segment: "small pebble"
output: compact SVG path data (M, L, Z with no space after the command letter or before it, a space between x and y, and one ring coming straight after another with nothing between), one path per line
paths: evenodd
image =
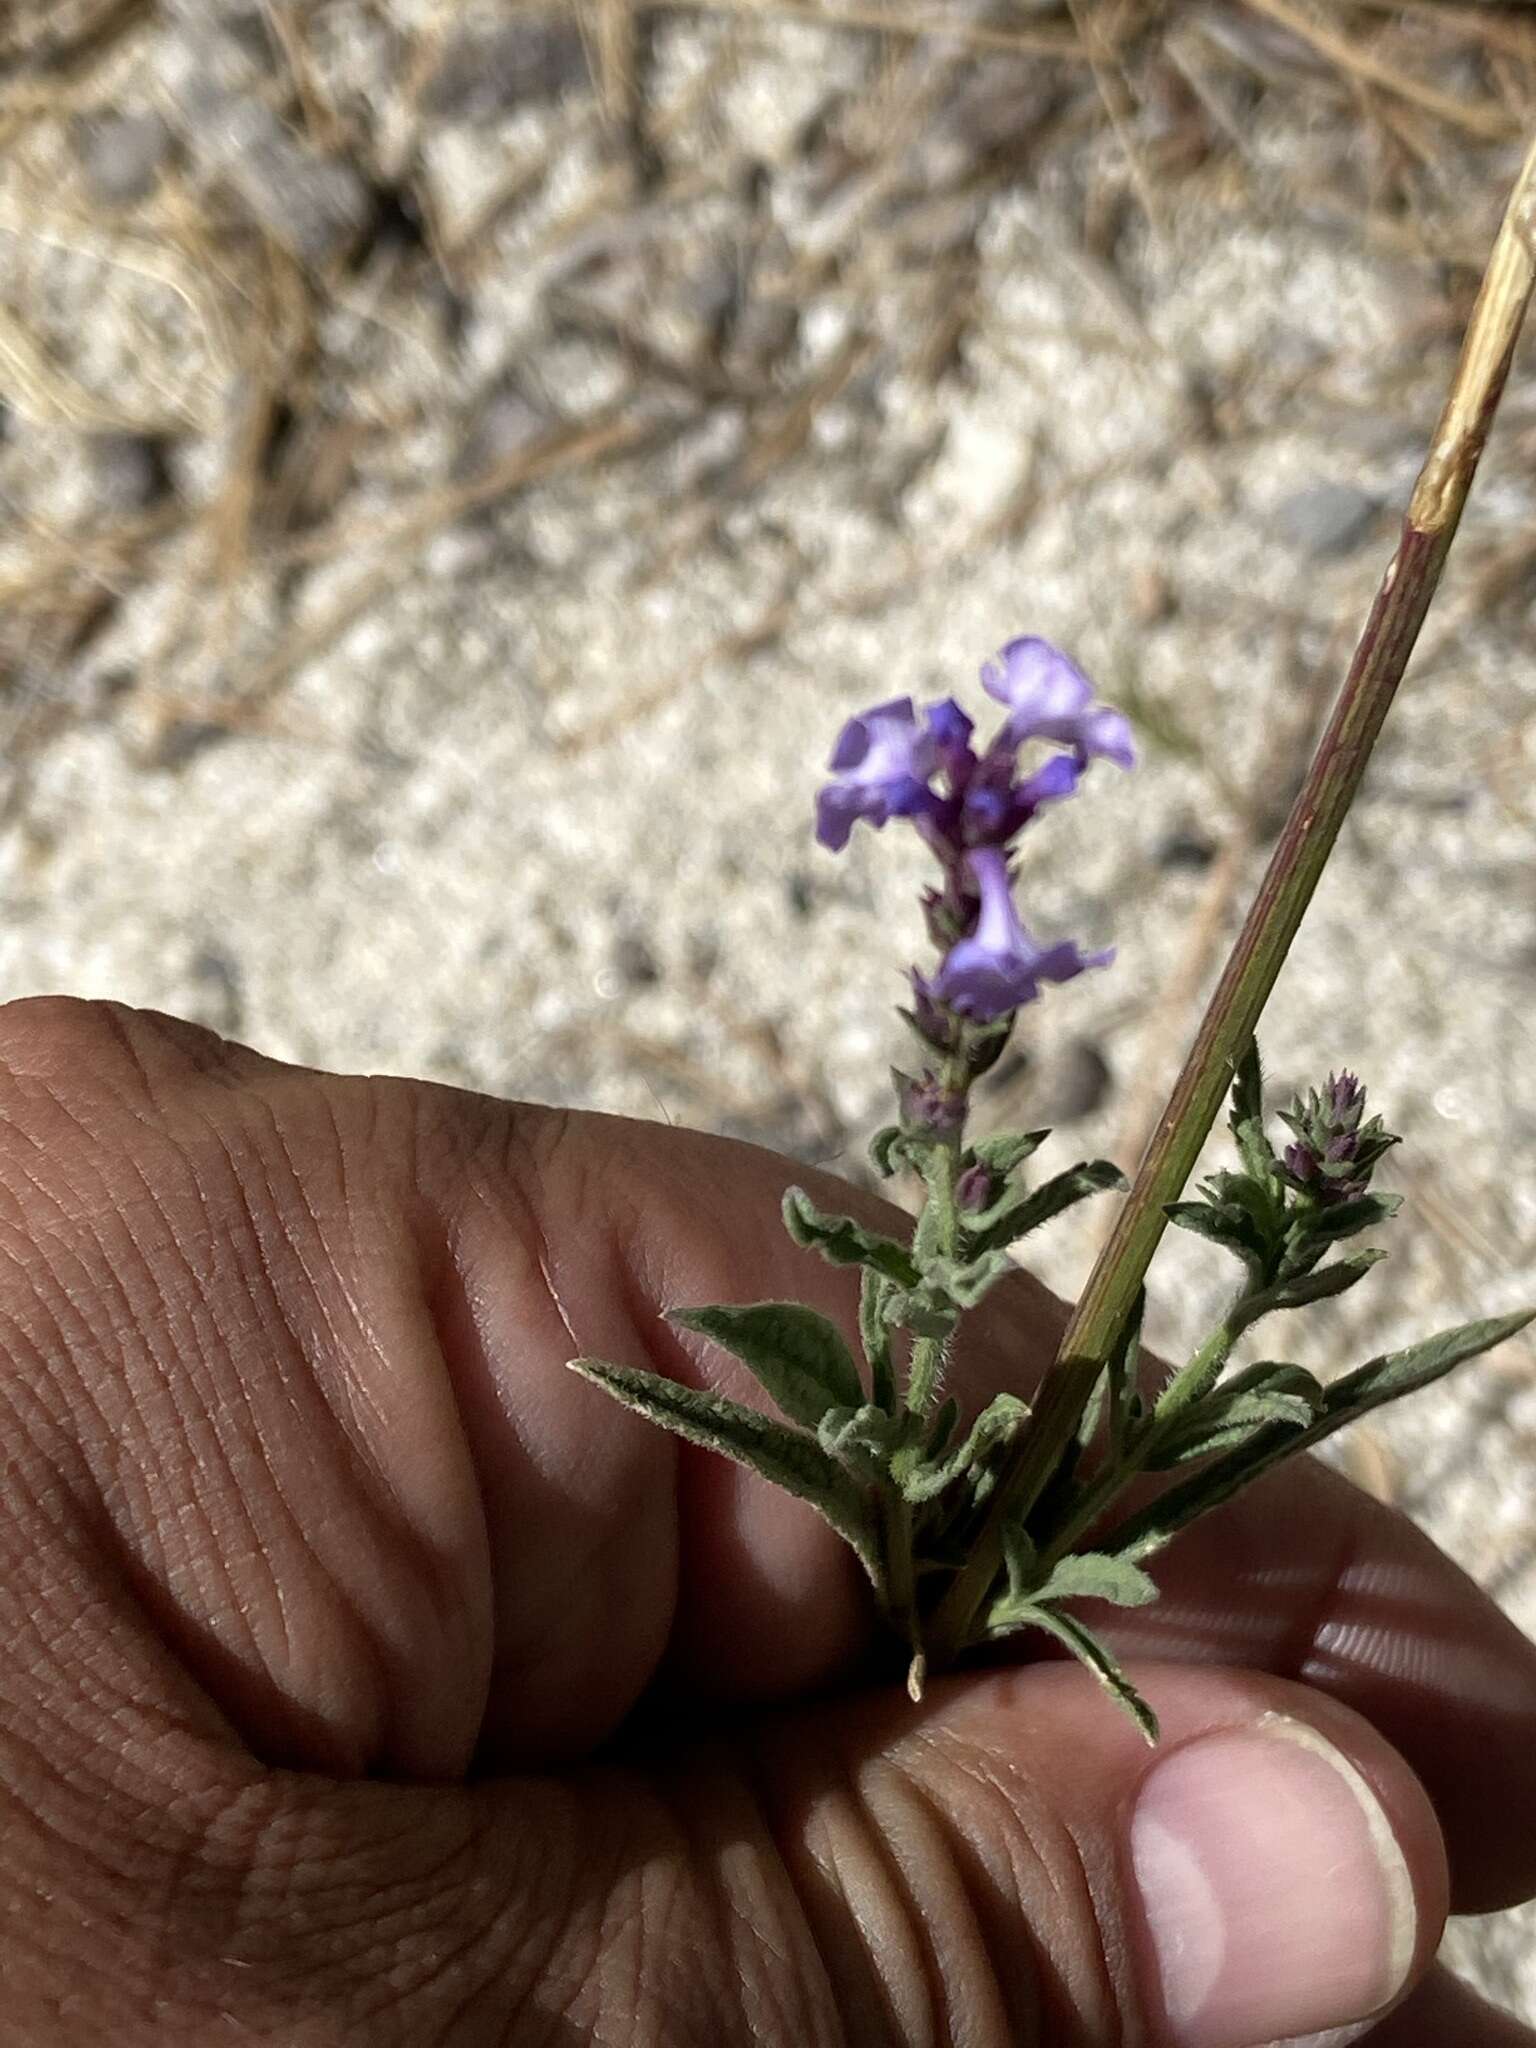
M621 933L613 943L610 955L614 971L626 985L634 988L655 986L661 979L661 970L654 954L645 939L638 932Z
M171 131L164 120L153 112L125 113L106 111L75 122L72 133L73 144L92 197L105 206L126 206L143 199L153 190L169 157L172 145Z
M1341 483L1325 483L1306 488L1281 500L1272 516L1280 535L1295 548L1319 559L1342 557L1353 553L1370 534L1381 511L1381 500L1359 487Z
M101 509L118 515L144 511L170 494L172 483L167 461L167 444L161 436L128 432L101 432L89 436L88 450L95 497Z
M343 159L315 154L275 122L270 130L230 162L229 171L260 223L301 261L321 267L354 245L373 215L369 187L359 172Z
M1180 829L1170 833L1160 842L1155 855L1159 867L1171 871L1205 871L1215 858L1216 848L1204 835L1188 829Z
M551 430L555 415L516 381L508 378L492 387L469 412L452 472L460 480L489 472L517 455Z
M1029 1116L1052 1128L1071 1124L1092 1114L1103 1103L1112 1085L1112 1072L1101 1050L1089 1040L1075 1038L1052 1050L1040 1063L1033 1076Z
M420 103L425 113L444 122L490 123L525 104L556 100L566 91L590 85L590 72L580 31L573 19L529 13L490 32L463 31L451 38L423 90Z

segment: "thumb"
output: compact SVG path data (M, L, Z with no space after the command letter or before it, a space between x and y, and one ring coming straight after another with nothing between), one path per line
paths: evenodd
M1302 1687L1255 1675L1156 1665L1137 1673L1163 1719L1163 1741L1152 1752L1081 1671L1060 1663L935 1684L923 1709L842 1701L778 1723L763 1739L753 1775L766 1788L775 1839L828 1970L847 2039L1045 2045L1153 2042L1160 2048L1250 2048L1347 2029L1390 2006L1429 1965L1442 1927L1446 1882L1438 1830L1426 1797L1405 1763L1360 1717Z

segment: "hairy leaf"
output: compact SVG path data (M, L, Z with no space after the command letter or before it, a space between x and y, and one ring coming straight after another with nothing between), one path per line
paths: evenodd
M815 1250L832 1264L870 1267L905 1288L916 1286L919 1276L908 1250L895 1241L865 1229L849 1217L822 1212L800 1188L789 1188L783 1200L784 1224L791 1238L803 1247Z
M1536 1312L1523 1312L1464 1325L1401 1351L1371 1361L1323 1389L1323 1408L1306 1429L1296 1431L1276 1426L1260 1429L1244 1442L1187 1479L1172 1486L1114 1531L1112 1539L1116 1553L1136 1559L1150 1556L1202 1515L1220 1506L1296 1452L1309 1449L1368 1410L1432 1382L1454 1366L1493 1347L1531 1322Z
M1251 1039L1236 1067L1232 1089L1229 1122L1233 1137L1247 1172L1260 1182L1268 1185L1278 1182L1278 1161L1264 1129L1262 1066L1256 1041Z
M1110 1553L1088 1552L1063 1557L1051 1570L1048 1580L1031 1594L1035 1601L1057 1601L1073 1598L1096 1598L1121 1606L1142 1606L1158 1598L1157 1587L1150 1577L1134 1563Z
M1048 1129L1024 1133L1006 1133L976 1140L970 1148L977 1161L998 1175L1007 1176L1031 1156L1051 1134Z
M961 1308L972 1308L1002 1279L1015 1269L1006 1250L996 1249L965 1262L939 1257L932 1260L926 1271L927 1282L935 1294Z
M1280 1423L1296 1434L1309 1428L1316 1412L1314 1404L1300 1394L1275 1391L1242 1394L1223 1404L1217 1412L1200 1411L1168 1438L1148 1461L1148 1469L1162 1470L1204 1459L1242 1443L1261 1429Z
M900 1124L891 1124L881 1128L870 1141L868 1151L873 1165L882 1178L890 1178L907 1163L902 1141L904 1134Z
M871 1376L871 1395L876 1404L894 1414L897 1399L891 1349L891 1333L886 1311L892 1283L872 1268L866 1266L861 1274L860 1333Z
M743 1464L774 1484L808 1502L854 1547L874 1577L876 1552L861 1490L822 1448L807 1435L716 1394L696 1390L642 1370L585 1358L571 1361L571 1369L663 1428Z
M744 1362L785 1415L813 1430L830 1407L860 1407L865 1397L857 1366L840 1332L823 1314L797 1302L771 1302L740 1306L715 1305L667 1311L669 1321L706 1336Z
M1401 1209L1403 1196L1390 1193L1368 1193L1354 1199L1314 1209L1298 1220L1297 1229L1309 1243L1338 1241L1389 1221Z
M831 1408L818 1420L817 1440L823 1450L867 1481L882 1479L889 1468L892 1453L902 1439L902 1422L871 1403L854 1408Z
M1157 1717L1150 1706L1137 1691L1107 1646L1077 1619L1049 1606L1022 1607L993 1627L989 1614L988 1637L1003 1636L1031 1626L1041 1628L1061 1641L1090 1670L1112 1697L1129 1713L1149 1744L1156 1744L1159 1732Z
M1123 1190L1129 1185L1124 1175L1112 1162L1103 1159L1081 1163L1024 1194L1011 1194L976 1218L965 1220L965 1237L973 1256L1008 1247L1082 1199L1109 1189Z
M1378 1406L1432 1383L1459 1364L1490 1349L1528 1325L1536 1316L1536 1311L1522 1310L1505 1316L1475 1321L1447 1330L1417 1344L1377 1358L1332 1382L1324 1391L1324 1414L1332 1427Z
M1010 1440L1030 1417L1030 1406L1018 1397L1004 1392L995 1397L976 1419L963 1442L946 1457L935 1460L931 1455L916 1465L902 1480L902 1491L909 1502L917 1505L937 1497L951 1482L981 1462L998 1444Z
M1263 1315L1279 1310L1305 1306L1315 1301L1337 1296L1356 1284L1386 1253L1378 1248L1349 1255L1313 1272L1289 1277L1249 1297L1233 1315L1232 1324L1234 1334L1249 1327Z
M1214 1242L1238 1256L1255 1274L1261 1270L1266 1250L1264 1238L1249 1214L1233 1205L1214 1206L1206 1201L1181 1201L1164 1205L1164 1214L1173 1225Z

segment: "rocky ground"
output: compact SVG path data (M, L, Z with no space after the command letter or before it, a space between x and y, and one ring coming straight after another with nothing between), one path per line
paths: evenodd
M835 862L808 834L816 775L839 721L876 697L973 689L978 662L1019 630L1063 642L1137 722L1146 761L1041 828L1027 893L1035 926L1117 944L1115 968L1055 994L990 1089L988 1117L1060 1125L1059 1148L1134 1158L1267 854L1387 552L1536 96L1536 27L1515 11L1292 3L888 7L610 4L569 12L404 0L48 2L0 17L0 996L60 988L166 1007L303 1062L398 1072L736 1132L853 1170L884 1108L900 967L918 943L913 857L872 837ZM1423 651L1273 1006L1264 1037L1278 1090L1349 1063L1405 1133L1393 1267L1307 1340L1322 1367L1464 1314L1516 1305L1536 1285L1536 888L1533 883L1536 357L1525 353ZM1358 1479L1401 1502L1536 1628L1536 1351L1515 1346L1343 1447ZM1488 1987L1536 2016L1536 1919L1527 1914L1453 1935ZM1154 1334L1171 1346L1195 1333L1219 1280L1194 1244L1169 1247ZM1077 1284L1100 1226L1087 1219L1041 1255L1056 1285Z

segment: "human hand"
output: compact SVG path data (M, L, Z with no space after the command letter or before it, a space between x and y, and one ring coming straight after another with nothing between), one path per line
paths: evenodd
M1248 2048L1337 2026L1379 2048L1519 2048L1536 2040L1430 1967L1444 1912L1506 1905L1536 1891L1536 1653L1423 1535L1316 1464L1288 1469L1187 1537L1158 1568L1164 1599L1111 1631L1163 1721L1153 1754L1077 1668L1048 1661L935 1680L921 1709L867 1676L873 1634L866 1596L843 1544L800 1504L646 1426L563 1369L583 1351L754 1395L741 1369L659 1321L661 1305L803 1293L852 1324L851 1285L793 1251L776 1227L786 1164L741 1145L388 1080L343 1079L281 1066L154 1014L48 999L0 1008L0 1965L7 2041L19 2048L266 2041L292 2048L575 2048L578 2043L1011 2048ZM1060 1309L1021 1275L956 1371L972 1404L1047 1360ZM1352 2026L1417 1982L1390 2020Z

